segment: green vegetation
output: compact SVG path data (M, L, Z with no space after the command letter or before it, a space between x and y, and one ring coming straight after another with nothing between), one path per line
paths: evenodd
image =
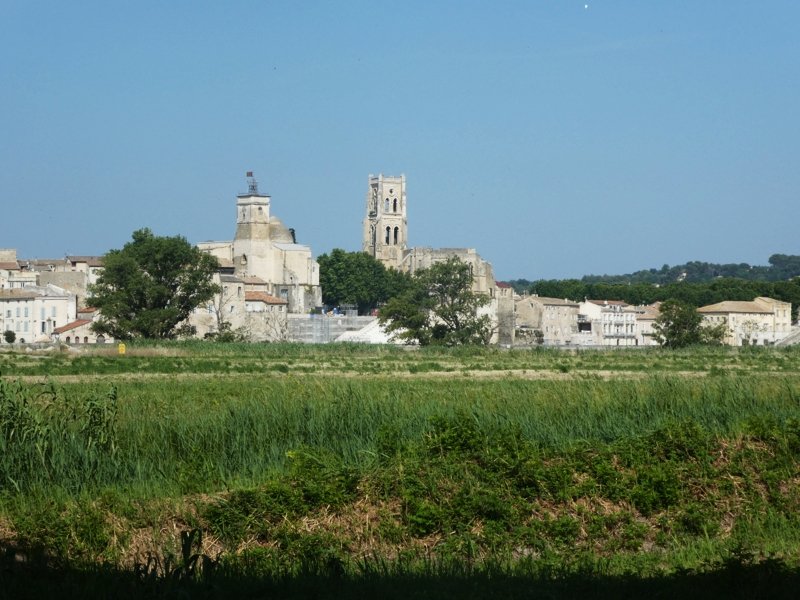
M379 261L365 252L347 252L337 248L330 253L319 256L317 260L320 267L320 282L323 292L323 301L329 306L356 305L360 314L366 314L391 298L400 294L409 287L410 277L393 269L388 269Z
M181 325L196 307L212 298L219 290L212 277L219 267L216 258L199 250L182 237L159 237L146 228L133 232L131 241L120 250L112 250L105 255L103 269L96 284L90 287L90 295L87 302L101 311L101 316L91 327L96 331L123 340L138 338L170 339L182 334Z
M730 264L719 264L694 261L671 267L665 264L659 269L652 268L622 275L584 275L579 282L587 285L600 284L620 285L643 284L663 286L680 282L691 283L708 283L721 278L735 279L744 281L775 282L785 281L800 276L800 256L794 255L774 254L768 258L769 266L753 266L746 263ZM526 292L532 285L543 283L520 279L509 281L518 293ZM607 297L602 295L591 295L592 298L602 298Z
M478 310L489 303L489 298L472 290L473 280L472 266L452 256L445 261L434 264L429 268L416 271L413 275L408 290L393 298L380 310L379 319L386 329L399 339L425 346L432 345L454 346L463 345L488 344L492 331L489 315L478 315Z
M471 347L406 349L341 346L214 344L191 343L129 344L127 355L0 353L0 535L8 593L15 597L31 592L124 597L196 596L361 597L525 597L534 589L546 596L635 597L650 593L736 597L791 596L800 577L800 354L797 350L696 348L678 351L612 352L505 351Z
M727 330L726 325L721 323L713 326L704 326L702 317L692 306L673 300L669 300L660 305L659 314L654 323L654 339L664 347L672 349L702 344L721 344Z

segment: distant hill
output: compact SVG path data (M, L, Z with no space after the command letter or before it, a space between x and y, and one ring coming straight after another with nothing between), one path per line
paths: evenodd
M681 282L694 283L703 283L722 278L733 278L749 281L773 282L784 281L800 276L800 255L774 254L768 258L769 266L756 266L745 263L732 264L720 264L695 261L670 267L667 263L658 269L641 270L630 274L616 275L585 275L579 281L586 284L604 283L609 284L630 284L643 283L661 285ZM535 282L525 279L508 281L518 293L528 291Z
M580 280L586 283L648 283L661 285L678 282L699 283L721 278L735 278L750 281L784 281L800 275L800 256L794 255L774 254L768 258L769 266L754 266L746 263L732 264L720 264L695 261L670 267L667 263L658 269L643 270L623 275L586 275Z

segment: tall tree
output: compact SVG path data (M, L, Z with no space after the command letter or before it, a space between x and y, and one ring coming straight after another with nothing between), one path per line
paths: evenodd
M699 344L721 344L727 327L723 324L712 326L704 326L702 317L693 306L676 300L668 300L660 305L660 313L654 324L654 338L665 347L678 348Z
M487 315L478 315L478 309L489 303L489 298L472 291L472 273L469 265L453 257L443 262L436 263L429 268L415 273L410 287L402 294L393 298L380 310L379 319L386 329L400 339L425 345L487 344L492 333L491 321Z
M185 321L196 307L212 298L220 289L211 279L218 268L218 262L216 258L197 249L181 236L169 237L155 236L148 228L134 231L132 238L121 250L111 250L104 257L104 268L96 284L90 287L88 302L100 311L100 317L92 326L96 332L110 335L117 339L148 338L170 339L188 331Z

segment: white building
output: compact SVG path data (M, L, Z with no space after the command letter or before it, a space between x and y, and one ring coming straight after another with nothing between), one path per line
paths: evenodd
M17 343L33 342L49 342L55 329L76 320L77 310L77 296L53 285L46 286L27 286L23 288L0 290L0 332L11 331L15 333Z
M580 303L579 314L579 322L583 331L591 334L592 344L607 346L639 346L637 326L637 312L636 308L622 301L616 300L586 300Z

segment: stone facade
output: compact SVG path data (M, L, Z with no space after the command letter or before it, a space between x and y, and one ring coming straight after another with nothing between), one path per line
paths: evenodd
M570 300L544 297L532 295L518 298L515 303L516 317L516 344L521 345L569 345L576 343L574 339L578 332L578 323L579 303Z
M271 204L270 196L259 193L256 181L250 177L248 193L237 195L236 209L237 213L235 240L228 242L204 242L197 245L200 249L217 257L223 269L232 270L233 274L244 281L244 290L249 289L248 278L256 278L262 282L261 289L274 296L286 300L289 312L301 314L321 305L321 290L319 284L319 265L313 258L310 247L296 242L293 230L286 228L280 220L270 214Z
M723 340L725 344L734 346L753 345L772 345L787 337L791 332L791 304L766 297L758 297L752 301L726 301L702 307L697 310L703 317L704 323L711 326L722 324L726 325L726 334Z
M363 222L362 250L382 262L388 268L404 271L414 270L404 263L407 255L407 213L406 182L404 174L398 177L386 177L382 174L377 176L370 175L366 203L366 216Z

